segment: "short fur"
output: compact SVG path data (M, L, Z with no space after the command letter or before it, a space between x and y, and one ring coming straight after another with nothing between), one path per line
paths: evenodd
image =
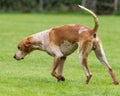
M50 55L54 57L53 64L51 68L51 75L55 77L58 81L64 81L65 79L63 76L63 71L64 63L68 55L69 55L75 51L78 47L79 54L79 58L80 60L86 75L86 84L88 84L92 76L92 74L89 69L88 67L87 60L89 53L93 50L100 61L106 67L112 78L112 80L114 84L118 84L118 82L112 70L112 69L108 63L108 62L105 55L100 38L96 35L96 34L98 27L98 19L96 15L91 11L88 9L84 7L79 5L80 8L88 12L93 16L95 23L93 30L85 26L77 24L70 24L57 27L46 30L32 35L22 40L18 45L18 51L15 53L14 58L18 60L20 60L22 59L28 54L34 50L41 50L46 52ZM58 69L58 72L56 72L56 69Z

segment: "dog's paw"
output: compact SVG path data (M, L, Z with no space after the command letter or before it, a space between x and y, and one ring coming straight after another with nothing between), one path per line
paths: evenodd
M64 77L60 75L57 79L58 83L60 81L65 81L65 78Z
M114 81L113 84L118 85L120 83L118 81Z

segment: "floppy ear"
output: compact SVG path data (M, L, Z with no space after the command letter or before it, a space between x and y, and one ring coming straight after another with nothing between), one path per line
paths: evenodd
M31 42L27 41L25 43L25 47L29 47L33 44Z
M26 39L24 44L26 48L27 47L31 47L32 45L32 37L31 39L30 37Z

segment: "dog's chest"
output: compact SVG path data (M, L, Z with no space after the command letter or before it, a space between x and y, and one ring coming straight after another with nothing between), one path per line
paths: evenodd
M68 55L72 53L77 49L78 45L75 43L70 43L69 41L65 40L64 41L60 46L60 48L61 52L65 55Z

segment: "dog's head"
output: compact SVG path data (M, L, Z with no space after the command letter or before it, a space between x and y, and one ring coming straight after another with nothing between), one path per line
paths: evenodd
M32 51L34 50L33 45L33 38L31 37L30 37L23 39L18 45L18 50L15 54L14 57L16 60L20 60L24 59L24 57Z

